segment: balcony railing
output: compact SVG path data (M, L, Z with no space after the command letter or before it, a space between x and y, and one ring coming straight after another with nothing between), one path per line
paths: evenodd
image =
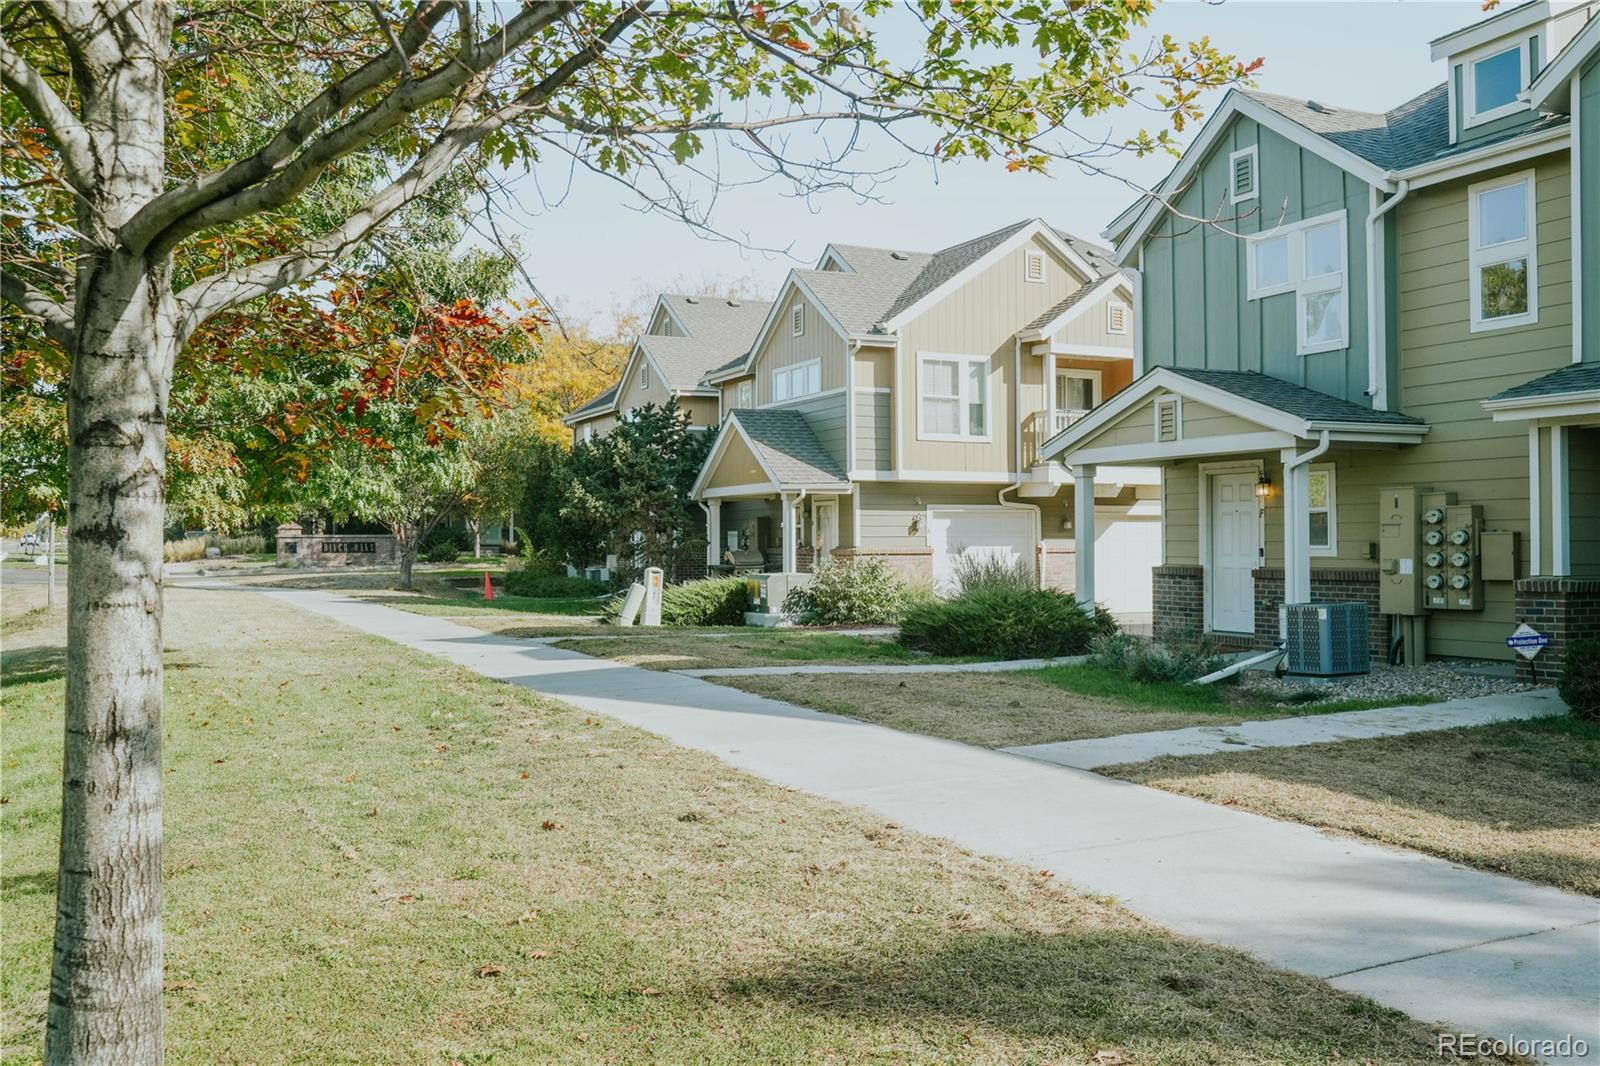
M1088 410L1056 410L1053 416L1053 434L1061 432L1090 413Z
M1028 469L1043 461L1039 458L1038 450L1047 440L1087 415L1089 411L1058 410L1052 413L1048 411L1037 411L1026 416L1023 422L1023 469Z

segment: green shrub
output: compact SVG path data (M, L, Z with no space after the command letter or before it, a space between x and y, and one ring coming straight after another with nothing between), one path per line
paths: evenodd
M526 569L507 573L505 580L506 591L511 595L533 597L560 598L598 597L606 592L607 588L603 583L580 577L536 572Z
M1121 673L1135 681L1143 683L1186 683L1220 669L1227 661L1226 657L1218 654L1207 644L1153 643L1123 633L1099 636L1094 643L1090 658L1091 664Z
M530 542L524 542L520 555L522 572L542 577L566 577L566 566L550 552L535 546Z
M669 626L695 626L742 625L744 613L748 610L749 599L744 579L736 577L719 577L665 586L662 598L662 624ZM613 597L601 607L600 617L603 624L615 623L625 602L626 592Z
M1574 639L1567 647L1563 669L1558 685L1558 692L1574 717L1591 722L1600 722L1600 637Z
M983 656L1006 659L1082 654L1088 650L1098 631L1097 615L1088 611L1071 596L1053 589L988 587L942 602L916 604L907 610L901 622L899 640L906 647L946 656Z
M833 560L818 570L811 585L791 589L782 606L783 611L807 623L826 625L856 624L861 625L890 624L898 620L906 607L907 588L900 576L882 559L870 558L854 560Z
M455 561L459 554L471 548L470 536L463 530L441 523L428 533L419 546L418 553L424 561L436 563Z
M960 595L990 588L1000 588L1024 591L1036 588L1038 584L1034 568L1027 560L1019 558L1009 562L991 552L975 552L969 549L956 553L952 558L953 580Z

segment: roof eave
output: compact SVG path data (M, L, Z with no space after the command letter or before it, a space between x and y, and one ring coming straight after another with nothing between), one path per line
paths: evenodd
M1454 179L1528 155L1540 155L1559 150L1570 142L1571 126L1557 125L1479 149L1464 152L1395 172L1394 177L1408 182L1413 189L1420 188Z

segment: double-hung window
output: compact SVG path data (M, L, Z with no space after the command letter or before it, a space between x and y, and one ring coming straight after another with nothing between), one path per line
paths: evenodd
M820 360L813 360L774 369L771 374L772 402L776 403L801 398L821 391L820 372Z
M1337 554L1336 499L1335 467L1330 465L1312 465L1308 473L1309 544L1311 555L1330 556Z
M990 440L988 362L986 357L922 353L918 363L918 439L965 441L985 441Z
M1470 330L1477 331L1536 323L1538 318L1535 189L1534 171L1529 170L1468 187Z
M739 383L736 392L736 407L740 409L747 409L753 406L753 381L746 380Z
M1348 314L1348 244L1345 212L1340 211L1282 226L1248 241L1248 298L1253 300L1291 292L1296 293L1297 351L1301 356L1349 347Z

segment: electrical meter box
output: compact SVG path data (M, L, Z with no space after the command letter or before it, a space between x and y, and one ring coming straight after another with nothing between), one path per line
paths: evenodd
M1379 520L1380 540L1378 546L1379 568L1380 614L1417 615L1423 611L1422 577L1419 557L1421 549L1420 514L1422 497L1418 488L1406 486L1381 489L1379 496Z
M1445 509L1446 547L1446 576L1447 610L1478 610L1482 608L1482 553L1483 513L1481 505L1450 505Z
M1423 606L1428 610L1452 610L1449 594L1449 556L1447 510L1455 504L1455 494L1444 492L1425 492L1420 495L1421 554L1420 559L1420 577Z

